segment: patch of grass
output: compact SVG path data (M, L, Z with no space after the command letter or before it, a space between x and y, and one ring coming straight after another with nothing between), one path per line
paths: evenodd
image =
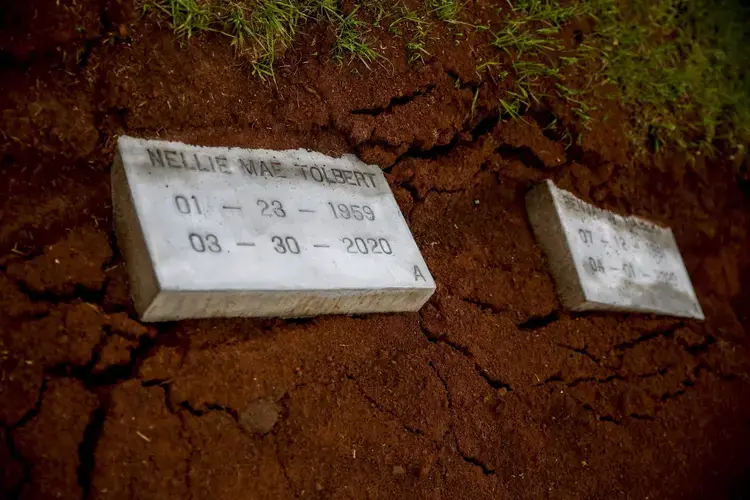
M400 16L390 24L390 32L398 36L404 36L404 31L402 27L410 30L411 35L406 44L409 64L419 62L424 63L424 57L430 55L426 47L427 43L429 22L414 11L404 8Z
M517 95L509 92L511 95L511 99L499 99L499 103L500 107L501 115L505 115L512 119L517 119L521 118L521 109L522 105L529 105L526 103Z
M335 61L357 60L368 67L381 56L368 41L369 29L382 26L404 39L409 63L424 63L429 56L428 43L439 22L492 31L488 42L503 54L477 65L477 74L493 80L507 89L497 105L504 117L518 117L548 94L567 101L583 126L588 127L593 109L591 87L608 81L619 89L619 98L632 114L632 139L643 151L674 147L697 153L710 153L717 143L739 145L750 141L750 70L745 53L750 44L750 13L741 0L507 0L497 3L503 24L490 27L471 25L464 10L468 0L423 0L418 8L395 0L363 0L344 15L337 0L153 0L149 5L167 15L177 36L186 40L206 30L227 36L236 51L248 61L254 76L275 81L274 69L280 57L289 49L305 23L324 23L336 36L329 55ZM563 26L575 19L588 16L595 20L595 30L573 47L562 40ZM563 75L587 73L590 81L576 88ZM457 41L465 34L450 29Z
M238 49L242 47L254 36L254 32L250 25L250 21L248 18L248 14L241 4L234 3L229 5L230 11L224 27L226 32L233 35L232 46Z
M240 52L248 55L253 75L263 79L270 78L275 80L274 67L276 59L290 47L294 40L299 23L305 19L306 15L295 3L275 0L264 0L248 14L248 22L240 25L242 30L229 33L233 36L233 43ZM242 5L235 2L233 12L242 12Z
M560 26L566 22L574 18L579 17L592 11L594 6L592 2L585 1L569 3L565 6L561 5L559 1L553 0L517 0L514 2L507 0L512 11L523 18L524 22L540 22L549 27L544 31L549 34L556 33Z
M620 90L622 102L634 111L633 137L639 144L648 143L654 151L670 146L698 153L711 153L717 141L732 145L746 143L750 138L750 67L746 53L750 42L750 11L738 0L638 0L624 6L612 1L600 2L597 47L606 63L605 74Z
M556 80L560 78L560 74L559 69L534 61L515 61L513 64L516 80L516 92L509 91L509 94L513 94L520 95L521 102L528 107L531 103L540 104L542 97L546 97L546 94L542 93L539 88L543 82L552 79Z
M340 62L347 56L351 56L361 61L369 69L368 63L375 61L380 55L362 38L363 24L356 16L358 5L348 15L338 18L337 38L332 50L333 59Z
M364 38L366 28L357 16L358 6L344 16L339 10L337 0L230 0L226 2L193 0L159 0L154 3L145 4L144 10L154 7L166 14L170 19L175 34L182 38L189 38L203 31L209 31L223 34L231 39L231 43L237 52L248 60L254 76L264 79L275 79L274 69L277 59L291 47L301 25L308 20L329 23L336 34L336 40L331 50L331 59L342 63L347 56L360 60L366 65L377 58L378 54ZM370 0L372 5L381 4L381 0Z
M545 72L535 65L549 53L563 50L555 36L563 24L575 18L592 15L596 20L596 28L589 40L557 59L561 67L574 66L587 62L593 71L590 78L613 83L619 90L619 99L633 115L631 138L641 152L672 147L695 153L711 153L718 142L738 147L750 140L750 70L745 53L750 43L750 11L741 0L632 0L624 3L613 0L581 0L563 3L556 0L508 0L509 19L495 34L492 44L512 57L517 86L516 93L533 102L537 97L534 83L544 78L556 78L557 95L569 102L584 127L588 127L592 109L587 89L570 89L554 71Z
M523 81L533 83L538 82L541 78L550 77L558 78L560 73L559 69L534 61L514 61L513 66L519 81Z
M596 107L586 102L587 100L588 91L587 87L580 89L572 89L561 83L555 85L557 94L560 98L565 99L568 103L572 105L572 111L579 119L584 128L589 129L589 124L591 121L591 112L597 109Z
M372 25L375 27L380 27L381 23L387 18L393 15L392 8L388 8L393 6L387 4L385 0L364 0L359 3L363 8L369 12L373 18Z
M200 3L196 0L169 0L171 1L152 4L144 4L144 10L152 5L161 10L171 17L174 31L176 35L188 38L202 31L209 30L214 17L210 7L204 3Z
M620 101L633 113L632 138L641 151L675 147L689 152L710 153L718 141L738 147L750 140L750 70L745 53L750 43L750 9L739 0L580 0L569 2L554 0L508 0L504 25L495 28L491 44L510 56L514 86L499 103L502 113L512 117L524 107L539 100L541 83L552 81L558 97L567 101L583 126L588 128L594 106L590 104L592 81L613 83L619 90ZM589 15L597 21L595 30L582 45L565 49L557 36L566 22ZM565 84L560 69L584 64L591 80L581 88L573 89ZM479 75L497 69L503 74L511 69L489 60L476 68ZM554 53L561 57L549 57Z
M450 23L457 23L459 20L459 13L464 9L464 4L456 0L425 0L425 7L428 13L436 16L442 21Z
M299 0L292 0L296 3L300 4L308 16L318 20L325 20L332 22L341 19L338 8L338 4L337 0L312 0L300 2Z
M548 55L565 49L559 40L553 36L559 31L560 24L571 14L572 10L552 8L551 2L541 2L537 0L529 0L514 3L508 2L511 8L512 15L499 30L494 32L491 45L504 51L511 59L510 64L504 66L495 61L488 61L477 66L477 73L481 74L487 69L497 67L500 71L496 74L503 79L513 72L513 86L499 102L500 114L514 119L521 115L531 104L539 104L544 96L540 88L545 81L561 79L560 69L550 63Z
M485 73L490 74L491 78L495 79L498 81L503 81L509 74L509 72L502 69L504 65L498 61L490 60L491 61L486 61L476 66L476 73L481 79ZM494 69L498 71L489 71Z
M539 104L544 96L539 89L545 80L556 80L561 77L559 69L551 64L549 55L563 50L564 47L556 36L562 24L582 11L577 4L563 8L557 1L533 0L519 0L514 2L506 0L510 11L506 17L503 26L493 32L491 45L505 52L511 59L511 63L505 67L500 66L497 62L491 61L480 64L477 68L479 74L490 67L499 66L500 71L498 75L504 78L512 71L514 85L499 102L501 114L513 118L520 116L526 108L533 104Z
M527 30L525 21L509 21L505 28L495 33L491 44L511 55L511 49L513 49L520 55L524 53L532 53L545 50L548 51L561 50L562 46L555 40L547 36L549 33L539 33L539 30Z
M357 2L352 10L345 14L341 12L338 0L147 0L143 10L157 9L168 17L175 33L179 38L188 39L204 31L214 32L227 36L238 54L248 61L254 76L275 81L274 67L279 58L291 47L300 28L307 22L326 23L336 35L331 51L331 60L341 63L347 59L360 61L368 67L381 56L367 39L367 34L371 27L380 27L385 20L392 20L388 26L394 34L404 35L409 63L423 62L430 55L427 49L430 28L434 25L428 20L431 15L446 23L469 26L479 31L488 27L477 26L458 19L465 6L465 0L423 0L423 9L411 10L399 0L364 0ZM366 22L359 16L365 12Z
M580 0L563 4L557 0L506 0L510 11L503 26L495 32L491 45L504 51L512 60L511 64L515 78L515 88L507 94L524 107L532 103L540 103L543 96L539 89L544 82L557 82L563 78L559 67L578 63L585 55L566 55L559 58L560 53L567 52L558 35L563 24L575 18L591 15L595 12L594 1ZM552 63L551 54L557 54L555 66ZM505 107L501 102L501 109ZM578 116L589 116L584 114Z

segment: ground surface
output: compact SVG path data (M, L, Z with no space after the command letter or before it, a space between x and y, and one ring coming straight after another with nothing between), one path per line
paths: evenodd
M0 149L0 490L8 498L688 498L735 498L743 492L750 434L749 333L750 323L750 209L728 164L658 155L646 165L631 162L616 105L603 103L610 120L594 123L579 145L568 149L544 131L544 109L498 126L491 87L483 86L472 113L475 85L473 52L450 41L438 46L424 67L408 67L400 48L381 41L391 63L368 71L356 64L337 66L325 61L325 32L305 35L277 71L278 87L249 79L227 45L211 37L198 38L183 49L150 18L141 19L129 4L100 0L78 1L60 11L53 0L7 6L0 35ZM309 148L336 155L352 151L384 168L439 288L422 313L294 321L212 320L145 326L137 323L128 299L125 272L112 235L109 175L115 135L122 133L212 145L275 148ZM532 236L522 202L526 189L545 177L599 205L653 219L672 226L708 320L702 322L619 314L567 314L561 310L543 258ZM295 66L295 54L304 54L312 62ZM52 12L41 22L35 12Z

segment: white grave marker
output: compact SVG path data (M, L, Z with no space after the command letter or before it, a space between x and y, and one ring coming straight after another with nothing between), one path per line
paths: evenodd
M112 184L117 238L127 264L135 307L144 322L220 316L266 316L295 317L342 313L417 311L433 293L436 287L381 170L350 155L337 159L304 150L275 151L190 146L180 143L120 137L112 175Z
M558 188L549 180L532 189L527 196L527 208L534 232L547 257L563 307L576 311L595 310L612 310L659 313L700 319L704 317L671 230L634 216L624 217L588 204L566 191Z

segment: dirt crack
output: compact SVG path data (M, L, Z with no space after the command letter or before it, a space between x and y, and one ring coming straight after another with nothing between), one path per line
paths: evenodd
M463 356L472 360L477 374L481 377L494 389L499 389L503 388L512 392L512 387L508 384L497 378L491 376L488 371L478 362L469 347L460 344L450 340L444 334L439 334L435 335L428 331L422 324L420 318L419 326L424 336L432 343L442 343L446 345Z
M451 394L449 390L447 382L441 375L439 371L435 365L434 365L431 360L428 364L435 374L436 376L443 386L446 394L446 401L448 409L452 411L453 407L453 403Z
M451 153L460 143L464 130L456 130L450 140L444 144L438 144L426 149L422 149L419 145L420 141L418 139L409 144L407 150L397 157L393 164L395 165L407 158L420 159L427 159L436 160ZM394 145L390 144L388 146L397 148L403 146L403 144Z
M446 400L451 417L448 428L441 438L438 449L442 449L445 445L445 441L449 435L454 439L459 456L466 462L472 465L480 468L485 475L493 475L497 472L488 466L477 458L463 452L460 447L454 428L454 408L451 393L447 382L440 373L436 366L431 362L427 363L432 369L437 377L443 385L446 395Z
M633 375L632 378L638 379L642 380L658 376L667 374L669 371L675 367L675 365L669 365L665 367L656 371L649 372L637 374Z
M502 144L495 150L504 160L509 161L518 160L528 167L539 170L550 170L541 159L530 147L524 146L517 147L509 144Z
M532 331L546 327L555 322L561 319L559 310L555 310L545 315L534 315L529 317L525 320L514 324L519 330ZM504 315L508 310L499 308L493 304L473 298L459 297L464 302L472 305L483 311L496 315ZM513 270L504 268L502 269L510 272Z
M79 464L77 472L78 478L78 484L82 491L82 499L86 500L90 497L96 457L96 449L103 430L109 404L108 400L100 401L99 407L94 410L90 416L89 422L84 431L83 439L78 448L79 456Z
M455 71L451 69L444 69L443 70L447 76L453 80L455 88L464 89L470 89L475 91L482 85L482 81L472 80L462 81L460 75Z
M435 337L425 334L431 342L441 342L457 352L473 361L476 372L481 377L494 389L499 389L503 388L509 391L512 391L511 386L500 379L491 376L488 371L483 367L482 367L468 347L462 345L449 340L443 336Z
M280 466L285 480L287 483L290 491L294 494L295 498L300 498L300 494L296 491L294 487L285 464L281 459L280 446L278 440L274 440L274 447L276 459Z
M421 159L438 160L452 153L455 148L459 146L474 146L481 137L491 134L497 124L498 118L497 113L492 113L480 119L478 123L474 127L464 126L455 130L450 140L444 144L439 144L427 149L423 149L418 146L419 140L414 141L408 146L407 150L400 154L393 162L391 166L385 169L386 172L390 171L398 163L406 159ZM392 144L384 141L372 140L368 140L361 145L374 146L381 146L389 149L400 148L405 144ZM468 141L467 134L471 134L471 140Z
M396 412L384 407L376 401L376 399L370 396L364 391L355 377L347 373L346 378L352 381L362 396L379 411L390 416L398 421L407 432L421 436L425 436L425 432L421 429L407 425L403 420Z
M631 418L638 420L651 421L656 421L656 417L646 414L630 413L628 416Z
M677 391L669 392L663 394L659 397L659 401L664 402L668 400L677 398L685 394L686 393L686 389L684 388L682 389L678 389Z
M430 82L427 86L421 87L410 93L399 96L395 96L391 98L386 106L382 107L378 107L354 109L350 113L354 115L363 115L378 116L382 114L391 112L396 107L403 106L410 103L417 97L430 95L436 87L436 84Z
M11 431L18 429L26 425L26 424L40 413L45 391L47 387L47 378L45 377L42 381L37 399L32 408L29 409L19 420L8 427Z
M621 343L614 346L615 349L621 351L631 349L644 342L660 337L671 337L675 331L684 326L684 322L679 322L664 328L651 331L642 335L634 340Z
M554 376L547 379L543 382L536 385L539 386L543 386L552 383L559 383L563 384L567 387L571 388L584 383L592 382L600 384L605 384L616 380L623 381L627 381L627 379L619 374L617 374L604 378L590 377L582 377L567 381L558 376Z
M589 382L595 382L599 384L605 384L609 383L613 381L626 381L626 378L618 374L615 374L604 378L588 377L580 378L566 384L568 388L569 387L574 387L582 383Z
M502 314L506 310L497 308L496 306L490 303L486 302L476 299L470 298L466 298L462 297L461 300L478 308L483 311L487 311L493 314Z
M622 425L622 421L609 414L601 414L596 411L592 406L587 403L582 402L574 398L581 406L584 410L591 413L595 416L598 421L603 422L607 422L612 423L616 425Z
M201 417L213 412L220 412L225 413L232 418L235 423L239 426L239 414L234 408L216 403L203 403L200 408L195 408L186 400L178 402L178 406L191 415L197 417Z
M698 344L688 345L683 346L684 350L694 356L699 354L708 350L710 346L716 343L716 338L712 335L705 335L703 342Z
M553 345L563 348L587 357L592 360L595 364L599 366L603 366L600 358L587 351L585 346L582 348L576 348L576 347L561 343L553 342ZM612 369L611 368L604 366L608 369Z
M171 386L169 381L160 380L154 379L155 380L142 381L141 384L144 387L150 387L157 386L163 390L164 396L164 400L165 406L170 413L177 415L180 413L174 406L172 402L171 393Z
M516 325L520 330L534 330L546 327L560 319L559 311L555 310L548 314L540 316L532 316Z
M8 490L3 492L8 494L8 498L20 498L21 493L26 485L31 481L32 463L24 456L19 451L14 442L11 427L3 426L5 430L6 445L12 459L20 463L23 471L23 476L13 490Z
M496 474L496 470L493 469L488 466L475 457L469 456L463 453L459 447L459 454L464 461L472 465L481 469L484 475L492 475Z

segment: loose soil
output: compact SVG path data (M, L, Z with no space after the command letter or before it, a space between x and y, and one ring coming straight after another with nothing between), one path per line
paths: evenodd
M402 41L377 40L389 60L369 70L355 63L337 66L326 60L331 41L323 28L308 29L277 70L277 86L252 80L220 36L197 37L184 45L125 0L85 0L61 8L54 0L38 0L0 7L0 152L0 490L7 498L508 498L746 498L749 458L750 209L728 162L656 155L646 165L629 159L622 109L603 97L589 132L577 127L564 103L548 100L519 120L497 123L498 84L477 80L473 33L458 45L446 34L424 66L407 66ZM211 145L275 148L309 148L333 155L353 152L384 169L439 288L421 313L298 320L207 320L151 325L139 324L129 302L126 274L112 234L109 170L116 136L121 133ZM533 238L522 201L528 187L546 178L601 206L672 226L707 318L705 322L644 315L565 313L560 307L545 261ZM583 138L571 148L546 128L552 111ZM489 1L470 5L478 17L492 10Z

